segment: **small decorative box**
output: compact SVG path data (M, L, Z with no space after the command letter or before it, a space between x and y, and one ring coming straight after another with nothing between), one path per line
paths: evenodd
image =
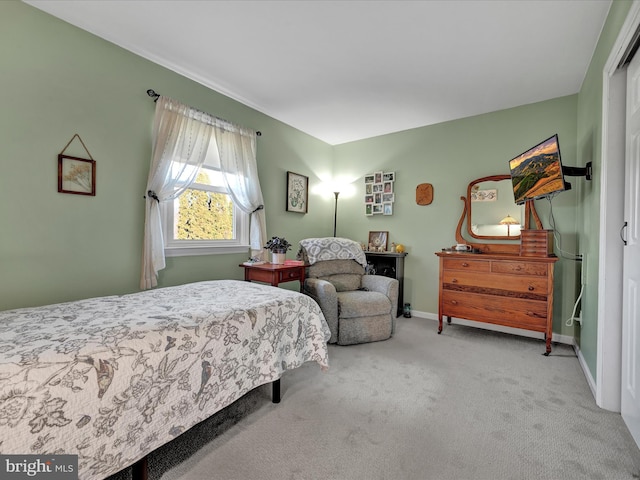
M546 257L553 256L553 230L531 229L523 230L520 231L521 236L520 255L527 257Z

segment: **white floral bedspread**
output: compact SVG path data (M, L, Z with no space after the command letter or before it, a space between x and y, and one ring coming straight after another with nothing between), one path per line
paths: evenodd
M248 282L221 280L157 289L129 295L104 297L54 305L0 312L0 454L79 454L79 479L104 478L126 467L236 400L255 387L278 379L285 370L293 369L308 361L316 361L323 369L328 367L327 343L330 333L319 307L310 297L291 291Z

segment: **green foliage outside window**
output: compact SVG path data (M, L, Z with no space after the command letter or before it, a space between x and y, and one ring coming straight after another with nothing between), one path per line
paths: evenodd
M179 209L177 217L177 239L184 240L224 240L233 239L234 235L233 204L230 196L226 194L189 188L179 198ZM201 171L197 176L196 183L205 184L211 184L207 174Z

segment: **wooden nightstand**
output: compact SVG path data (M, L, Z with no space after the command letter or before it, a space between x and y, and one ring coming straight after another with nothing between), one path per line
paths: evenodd
M244 269L245 277L245 281L255 281L268 283L276 288L280 283L292 281L300 281L300 290L302 293L305 277L305 273L306 265L288 265L265 263L257 265L248 265L240 264Z

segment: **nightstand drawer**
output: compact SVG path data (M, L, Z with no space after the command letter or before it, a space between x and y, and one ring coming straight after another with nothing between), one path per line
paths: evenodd
M297 265L277 264L265 263L263 264L250 265L240 264L244 269L244 273L245 281L255 281L267 283L277 287L280 283L292 281L299 281L300 285L300 290L302 293L305 276L306 265Z
M280 282L284 282L296 280L300 280L303 276L303 272L304 272L303 268L299 268L294 270L286 270L278 272Z

